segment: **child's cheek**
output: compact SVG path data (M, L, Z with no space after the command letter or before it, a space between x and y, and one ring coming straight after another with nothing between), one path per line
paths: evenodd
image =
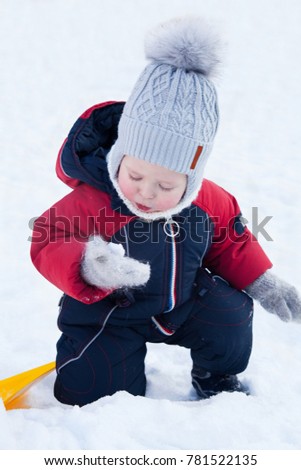
M168 210L176 206L178 202L178 198L173 195L168 195L164 194L164 195L160 197L160 201L157 202L157 210L161 211Z
M123 179L122 173L118 178L118 183L122 193L127 199L131 201L133 198L134 192L133 185L128 181L124 178Z

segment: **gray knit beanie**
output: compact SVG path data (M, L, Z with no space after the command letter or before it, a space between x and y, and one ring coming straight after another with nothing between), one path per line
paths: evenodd
M146 58L151 61L142 72L123 110L118 129L118 137L108 156L108 167L110 176L117 191L131 211L139 216L150 219L167 218L189 206L196 197L201 187L205 166L212 147L218 124L218 107L215 87L209 79L219 61L216 52L220 41L199 18L184 17L172 20L157 27L146 36L145 47ZM187 175L187 186L184 196L178 205L167 213L158 213L146 214L133 206L122 194L117 179L119 166L124 155L129 155L153 164L159 165L173 171Z

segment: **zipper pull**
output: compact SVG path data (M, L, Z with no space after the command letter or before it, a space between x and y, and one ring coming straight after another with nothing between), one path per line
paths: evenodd
M166 220L163 226L164 233L168 236L174 238L179 235L180 231L180 227L177 221L176 221L171 218L170 218ZM175 228L176 230L173 229Z

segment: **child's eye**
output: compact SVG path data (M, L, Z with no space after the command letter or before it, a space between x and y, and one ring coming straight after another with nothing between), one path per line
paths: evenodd
M129 178L134 181L140 181L143 179L140 177L135 177L129 174Z
M170 191L174 189L173 187L165 187L161 185L159 185L160 189L164 191Z

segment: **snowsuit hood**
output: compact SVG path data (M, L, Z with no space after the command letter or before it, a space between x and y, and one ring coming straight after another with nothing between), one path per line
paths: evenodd
M85 183L110 195L112 208L121 212L126 215L132 215L118 195L111 181L108 173L106 157L117 138L118 129L118 125L124 106L125 102L116 102L110 101L92 106L79 117L72 127L67 138L64 142L59 153L56 166L56 172L58 177L66 184L73 189L83 183Z

